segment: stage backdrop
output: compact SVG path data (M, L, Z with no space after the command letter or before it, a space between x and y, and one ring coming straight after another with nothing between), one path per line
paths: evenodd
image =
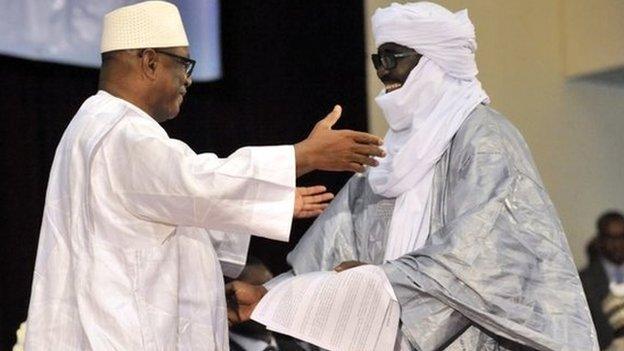
M178 118L163 125L171 136L183 140L198 152L214 152L224 157L241 146L295 143L304 138L317 120L329 112L334 104L341 103L344 108L343 116L336 127L366 130L365 68L362 3L357 1L331 1L279 0L263 1L229 0L221 3L221 32L223 76L220 80L191 86L181 113ZM0 91L2 186L0 191L3 207L0 231L2 243L0 247L0 350L8 350L14 340L13 333L26 315L47 179L55 148L64 129L84 99L97 91L97 70L0 57ZM256 239L252 240L251 252L266 262L277 273L286 269L285 255L311 222L303 221L294 223L292 243L285 244ZM335 174L318 172L301 179L301 184L325 184L336 192L350 175L345 173Z
M114 9L139 2L141 0L70 0L52 1L30 0L0 0L0 53L25 58L77 65L96 68L101 64L99 52L101 32L101 23L104 15ZM195 57L198 61L194 74L197 80L206 81L218 79L221 75L219 31L218 0L169 0L178 6L185 24L185 29Z

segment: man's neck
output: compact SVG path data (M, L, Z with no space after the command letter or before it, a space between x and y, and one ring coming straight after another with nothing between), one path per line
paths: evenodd
M150 110L148 105L140 97L135 94L131 93L126 89L121 88L114 85L100 82L98 89L106 92L113 96L126 101L137 107L143 111L148 115L154 119L154 114Z

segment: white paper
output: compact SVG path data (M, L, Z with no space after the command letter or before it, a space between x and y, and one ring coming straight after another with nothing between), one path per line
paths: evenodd
M306 341L328 350L352 351L363 351L392 350L395 344L400 310L390 283L381 268L371 265L364 265L338 273L331 271L316 272L298 275L277 284L263 297L252 314L252 319L265 325L270 330Z

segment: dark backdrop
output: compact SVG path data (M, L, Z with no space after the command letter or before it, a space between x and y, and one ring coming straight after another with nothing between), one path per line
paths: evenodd
M221 0L223 79L215 82L194 84L190 89L181 113L176 119L163 125L171 136L186 141L196 152L214 152L223 157L242 146L294 143L304 138L317 120L329 112L334 104L341 103L345 112L337 127L366 130L365 68L362 1L343 1L267 0L261 1ZM64 129L85 98L95 93L97 85L97 70L30 61L0 56L0 94L2 182L1 195L3 208L0 229L1 240L0 249L0 350L9 350L14 341L14 332L26 316L47 178L56 146ZM285 256L312 221L297 221L294 225L291 243L279 243L256 238L252 240L251 253L263 260L277 273L286 270ZM301 185L324 184L336 193L350 174L315 172L299 180Z

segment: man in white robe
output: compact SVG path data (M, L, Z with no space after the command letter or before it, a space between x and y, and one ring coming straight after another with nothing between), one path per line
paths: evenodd
M224 160L212 154L197 154L181 141L170 139L158 123L176 116L191 80L193 62L189 57L188 43L178 11L174 5L160 1L150 1L114 10L105 17L102 44L103 60L99 92L85 101L67 128L57 148L49 179L32 289L25 346L26 350L228 350L227 321L221 262L228 270L244 260L250 234L283 241L288 241L293 214L303 216L318 214L324 205L315 200L307 207L305 193L296 193L295 177L314 169L362 171L365 165L376 165L372 156L381 155L380 139L364 133L330 130L340 115L339 107L318 124L307 139L296 145L242 148Z

